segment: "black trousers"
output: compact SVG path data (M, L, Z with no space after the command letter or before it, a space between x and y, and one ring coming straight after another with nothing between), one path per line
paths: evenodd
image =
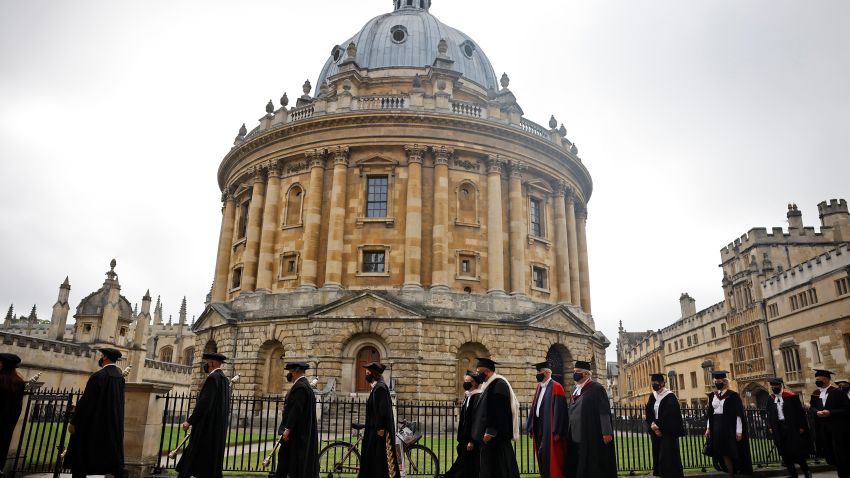
M799 476L794 465L799 463L800 469L803 473L808 473L809 471L805 455L798 450L790 449L790 445L786 443L788 434L794 432L799 432L796 430L790 430L784 421L780 421L778 439L780 446L777 447L781 455L783 464L787 468L790 478Z

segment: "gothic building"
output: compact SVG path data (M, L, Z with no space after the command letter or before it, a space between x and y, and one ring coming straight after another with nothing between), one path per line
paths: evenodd
M197 336L196 359L205 350L216 350L232 357L229 367L244 378L236 388L258 394L281 393L283 360L310 361L323 384L346 394L368 391L358 365L377 359L387 363L396 392L410 398L451 398L459 391L458 376L479 356L490 356L500 363L499 370L520 384L532 386L528 366L548 356L562 375L576 359L592 360L597 374L605 374L607 338L596 329L591 312L590 279L585 228L592 180L564 126L551 117L547 128L525 118L506 74L498 77L482 47L469 36L440 22L431 12L431 0L397 0L393 12L375 17L353 36L331 48L314 90L308 80L292 108L285 93L277 109L271 101L255 129L242 128L217 170L222 197L222 217L211 303L192 328Z

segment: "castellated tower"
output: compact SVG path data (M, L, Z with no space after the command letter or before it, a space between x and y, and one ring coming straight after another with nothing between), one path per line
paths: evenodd
M850 213L848 213L848 206L845 199L832 199L828 202L824 201L818 204L818 209L822 227L832 229L836 241L850 241Z
M69 283L69 279L66 275L64 282L60 285L58 297L56 304L54 304L52 313L51 322L48 334L49 339L62 341L64 338L68 314L70 310L69 298L71 287Z

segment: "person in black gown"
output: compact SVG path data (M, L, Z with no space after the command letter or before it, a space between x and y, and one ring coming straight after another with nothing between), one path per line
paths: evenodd
M715 468L719 471L726 472L732 478L735 474L744 475L752 475L753 471L749 446L747 421L742 401L738 393L729 389L729 382L726 371L712 371L716 390L708 395L709 403L706 410L707 421L706 438L710 441L711 453Z
M472 371L467 371L464 377L463 387L465 396L462 404L457 432L457 457L453 465L444 476L444 478L479 478L479 462L480 458L479 449L474 442L472 432L475 413L481 392L480 386L484 381L483 375Z
M22 360L16 355L9 353L0 353L0 476L2 476L15 427L21 414L25 387L25 382L16 370Z
M366 380L372 388L366 403L366 414L364 434L361 451L361 466L358 474L358 478L399 478L400 475L395 443L395 423L392 400L389 388L382 377L386 368L382 363L373 362L363 366L366 370Z
M83 394L78 401L69 425L71 435L65 460L66 467L71 469L73 478L80 478L90 475L101 475L110 474L117 478L124 477L124 398L125 380L116 363L122 356L120 351L110 348L99 349L101 356L97 364L102 368L88 378Z
M799 396L788 390L783 388L783 381L779 378L772 378L767 381L771 389L770 400L767 404L767 419L768 429L785 466L788 471L788 478L797 478L798 474L795 467L795 463L799 465L806 478L811 478L812 474L806 460L812 449L808 422Z
M488 358L478 358L477 371L485 376L480 399L474 417L473 438L480 451L480 476L488 478L519 478L519 472L515 454L512 445L512 441L519 438L519 405L511 386L505 378L495 373L497 363Z
M294 384L286 394L282 421L278 433L282 440L279 452L279 462L275 478L317 478L319 474L318 443L318 432L316 412L316 396L304 372L310 368L308 363L294 362L285 364L287 382Z
M570 441L567 445L567 455L565 461L565 477L570 478L617 478L616 452L613 433L613 424L609 400L605 387L592 379L591 363L587 361L575 361L573 377L576 384L571 394L567 417L569 424L568 435Z
M218 353L203 353L202 370L208 374L196 401L195 408L190 416L182 425L184 430L191 428L189 443L177 464L176 469L180 478L221 478L223 474L224 456L228 429L230 402L230 382L221 369L222 364L226 361L226 357Z
M832 372L824 370L815 370L815 384L817 388L811 396L810 409L815 419L818 456L825 458L828 463L836 467L839 478L850 478L850 434L847 429L850 424L850 400L847 395L831 383Z
M666 387L666 376L662 373L651 374L651 385L653 390L646 405L646 426L651 438L653 461L653 475L666 478L680 478L684 476L679 447L679 437L684 436L684 424L678 400L675 394Z

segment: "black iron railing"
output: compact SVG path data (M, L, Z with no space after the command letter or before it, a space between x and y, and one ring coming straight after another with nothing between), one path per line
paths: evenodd
M17 452L12 466L13 474L48 473L58 478L59 474L66 469L60 458L67 447L69 437L68 428L74 405L81 395L81 390L46 389L27 393L23 412L21 417L23 421L20 435L17 445Z

